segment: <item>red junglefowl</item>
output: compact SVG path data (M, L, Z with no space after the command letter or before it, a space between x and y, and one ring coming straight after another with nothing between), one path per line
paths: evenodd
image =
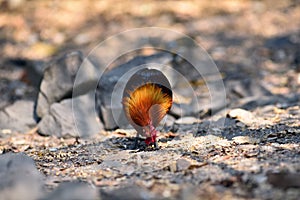
M123 106L125 114L130 124L136 129L137 133L134 148L137 148L139 135L146 137L145 143L149 146L153 144L157 149L157 143L156 139L157 135L156 127L157 127L159 123L168 112L172 105L172 92L170 84L168 80L163 73L155 69L143 68L135 73L129 80L126 85L124 90L123 97Z

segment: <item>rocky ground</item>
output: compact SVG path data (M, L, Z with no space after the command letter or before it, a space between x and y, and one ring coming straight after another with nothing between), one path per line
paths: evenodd
M0 93L0 199L284 199L298 199L300 195L300 77L300 2L296 0L282 1L224 1L217 3L187 1L158 3L154 1L149 1L135 9L136 0L125 3L69 1L51 3L42 1L31 2L6 0L0 0ZM148 148L141 139L139 149L132 150L135 132L125 126L111 130L104 130L115 126L108 114L102 111L102 120L89 118L89 111L81 113L88 119L88 132L95 132L91 138L76 136L72 119L71 95L76 68L93 47L106 38L127 29L146 26L161 26L187 34L200 44L210 55L220 71L226 92L226 105L218 105L218 112L211 114L213 107L201 106L196 115L179 115L175 107L160 130L158 141L159 149ZM108 80L125 68L130 68L137 63L160 62L181 70L187 63L177 63L177 59L169 54L146 50L129 53L113 63L114 71L102 80ZM201 77L191 77L183 70L182 74L186 77L203 105L207 103L209 92ZM78 95L77 101L90 105L89 95ZM103 95L110 90L101 90L99 100ZM176 45L181 45L181 40L176 40ZM101 125L95 127L94 120ZM105 109L109 104L102 103Z

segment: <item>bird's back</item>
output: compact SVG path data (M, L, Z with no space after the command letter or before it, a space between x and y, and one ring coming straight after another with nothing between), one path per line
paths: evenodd
M170 84L168 80L163 73L155 69L149 69L145 68L138 71L130 78L125 87L123 95L123 103L124 111L131 125L135 127L134 128L148 126L151 120L152 125L157 126L162 119L170 109L172 104L172 92Z

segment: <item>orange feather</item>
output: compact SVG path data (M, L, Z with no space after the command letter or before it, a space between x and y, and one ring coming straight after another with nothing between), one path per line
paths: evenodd
M157 132L155 128L167 113L170 109L172 105L172 92L170 84L167 78L160 70L144 68L139 70L131 76L126 85L123 94L123 106L125 114L130 124L137 130L137 134L135 142L134 149L138 143L138 138L140 134L146 137L145 141L146 145L154 144L155 147L157 147L156 136L157 138Z
M170 109L172 102L172 97L166 93L163 92L161 88L157 85L153 83L148 83L138 88L133 91L128 91L129 96L124 98L123 102L126 114L129 119L137 125L143 127L151 124L156 127Z

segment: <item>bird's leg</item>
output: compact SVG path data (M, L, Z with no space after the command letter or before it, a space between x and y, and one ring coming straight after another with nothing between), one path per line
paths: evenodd
M152 142L153 144L155 149L158 149L158 143L156 137L157 139L157 131L153 125L151 123L150 128L151 133L150 131Z
M137 148L139 144L139 137L140 133L138 131L135 138L134 144L132 148L133 149L137 149Z
M154 148L157 149L159 149L157 140L155 140L154 144Z

